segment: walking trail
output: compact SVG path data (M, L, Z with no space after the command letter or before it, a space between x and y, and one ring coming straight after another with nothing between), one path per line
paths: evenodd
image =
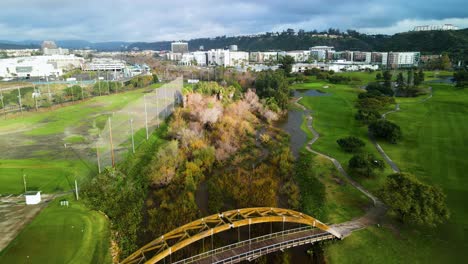
M389 165L394 172L400 172L400 170L398 166L391 159L385 152L382 147L378 143L373 135L369 133L369 135L368 133L369 138L374 145L378 151ZM389 111L382 114L382 118L385 119L388 114L400 111L400 105L401 104L397 103L394 110ZM432 98L433 94L433 92L432 87L428 87L430 93L429 96L423 99L416 103L422 103Z
M385 205L380 200L361 185L352 179L344 169L340 162L334 158L312 149L312 145L319 139L320 135L313 127L312 124L313 118L310 111L305 107L297 102L303 98L301 97L294 101L294 104L303 110L307 120L307 127L313 135L313 138L307 143L306 147L307 151L323 157L331 161L343 177L354 187L373 201L373 205L368 208L365 215L347 222L331 225L335 230L342 234L343 238L351 234L351 232L362 229L370 225L379 223L382 217L384 216L387 209Z

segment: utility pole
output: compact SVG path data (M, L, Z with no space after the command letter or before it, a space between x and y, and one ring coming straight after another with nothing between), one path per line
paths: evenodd
M36 113L38 111L37 98L36 87L34 84L34 91L33 95L34 94L35 107Z
M132 148L133 153L135 153L134 137L133 121L133 118L130 117L130 122L131 132Z
M101 167L100 160L99 149L97 141L96 143L96 152L97 156L98 168L98 172L101 173Z
M156 110L157 124L158 129L159 127L159 116L158 101L158 89L155 90L156 98Z
M98 78L97 79L98 83L99 95L102 96L101 89L101 85L100 78L99 74L100 76L100 72L98 68Z
M22 104L21 99L21 95L20 88L18 88L18 93L19 105L20 107L21 115L23 115Z
M0 99L2 104L2 108L4 113L4 119L6 119L6 111L4 103L4 99L3 94L1 89L0 91Z
M27 186L26 179L26 175L23 170L23 177L24 189L26 193L27 191Z
M48 90L49 102L53 101L52 100L50 89L50 85L48 80L48 76L46 75L47 88Z
M144 101L145 117L145 121L146 133L146 137L147 141L149 139L148 124L148 117L147 108L146 99L146 95L144 95Z
M77 181L75 178L75 188L76 200L79 200L78 189Z
M111 150L112 167L115 167L115 163L114 150L113 146L112 131L111 119L109 116L108 120L109 126L109 135Z

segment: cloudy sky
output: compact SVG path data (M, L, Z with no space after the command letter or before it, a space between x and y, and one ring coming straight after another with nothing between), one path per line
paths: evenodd
M367 33L383 33L390 34L409 30L418 25L451 23L463 28L468 27L468 1L464 0L336 0L171 0L162 1L158 0L1 0L0 31L0 39L9 40L41 40L45 39L60 40L76 39L94 41L144 41L177 40L224 35L235 35L259 33L269 31L280 31L287 28L311 30L316 29L321 30L330 28L353 29Z

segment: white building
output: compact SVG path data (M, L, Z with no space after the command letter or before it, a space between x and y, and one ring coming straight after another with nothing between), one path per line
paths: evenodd
M310 51L326 51L324 52L330 51L334 51L334 47L330 46L314 46L309 48Z
M278 60L278 52L274 51L270 51L272 52L251 52L249 57L249 61L257 63L276 63Z
M1 50L5 52L8 57L23 57L32 56L34 53L39 51L39 49L9 49L5 50Z
M90 62L85 64L84 69L86 71L122 71L125 67L126 66L125 62L121 60L117 60L109 58L95 58Z
M309 69L316 68L322 71L329 71L331 70L335 72L350 71L361 71L367 69L377 70L380 67L377 65L355 63L346 61L340 61L332 63L298 63L294 64L292 68L292 72L303 72Z
M0 77L8 78L15 77L23 78L51 76L59 76L63 74L63 70L68 70L74 68L81 68L84 62L84 59L73 55L54 55L52 56L40 56L24 57L4 59L0 59Z
M208 64L211 65L235 66L244 66L248 64L249 60L249 54L248 52L238 51L233 51L221 49L213 49L207 52L207 56Z
M307 50L297 50L295 51L279 52L278 55L279 59L280 58L287 55L293 57L295 62L305 62L309 60L310 59L311 51Z
M225 66L229 65L230 61L229 50L219 49L211 49L213 50L209 50L207 54L208 60L208 64L211 65L221 65Z
M207 65L207 52L201 51L198 51L190 53L186 54L183 54L181 59L179 63L182 65L186 65L188 66L192 65L205 66Z
M40 191L29 191L24 194L25 197L25 201L27 205L32 205L39 204L41 201L41 195Z
M70 53L68 49L58 48L43 48L43 54L46 55L68 55Z
M414 31L424 31L439 30L443 31L450 30L456 30L460 29L458 27L451 24L445 24L443 25L428 25L418 26L414 27Z
M249 60L249 54L248 52L238 51L229 51L229 65L225 65L228 66L243 66L248 64Z

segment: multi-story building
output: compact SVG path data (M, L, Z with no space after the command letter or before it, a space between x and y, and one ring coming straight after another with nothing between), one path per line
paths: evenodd
M249 61L257 63L276 63L278 60L278 52L274 51L269 51L271 52L250 52L249 57Z
M24 57L4 59L0 60L0 77L10 78L13 77L25 78L34 77L55 76L59 76L63 74L63 70L68 70L74 68L82 68L85 59L71 55L52 55L50 56L38 56Z
M207 56L207 52L201 51L197 51L192 53L184 54L183 53L182 58L179 63L182 65L191 66L189 65L207 66L208 62Z
M414 27L414 31L424 31L439 30L443 31L450 30L456 30L460 29L458 27L451 24L445 24L443 25L428 25L418 26Z
M418 66L420 59L420 52L389 52L388 54L388 58L386 66L389 68L406 68Z
M221 49L213 49L209 51L208 50L207 55L208 65L212 65L235 66L240 66L248 64L249 60L249 53L247 52L237 51L233 51Z
M298 50L294 51L284 51L278 52L278 59L285 56L289 56L293 57L295 62L305 62L309 60L311 52L307 50Z
M49 48L45 47L47 48L43 48L43 54L46 55L67 55L69 54L69 50L68 49L58 48Z
M188 53L188 43L186 42L174 42L172 43L171 44L171 49L172 53Z
M243 66L249 63L249 54L248 52L238 51L229 51L229 65L226 66Z
M353 53L353 60L354 62L358 62L371 63L371 52L367 52L355 51Z

